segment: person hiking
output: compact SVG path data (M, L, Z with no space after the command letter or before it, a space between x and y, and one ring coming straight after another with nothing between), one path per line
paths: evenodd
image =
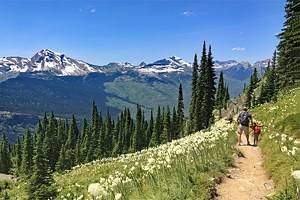
M262 125L261 125L256 122L254 122L252 127L251 127L253 131L254 139L254 144L252 145L257 146L258 141L259 137L259 136L261 133L261 129Z
M238 144L241 145L241 135L244 133L246 137L247 141L247 145L250 145L249 138L249 126L250 122L252 126L253 121L252 120L252 115L249 113L247 108L245 107L244 107L242 112L240 112L237 119L238 127L237 134L238 132Z

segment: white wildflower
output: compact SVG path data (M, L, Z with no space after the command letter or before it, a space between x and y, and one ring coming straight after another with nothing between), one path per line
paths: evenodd
M120 193L116 193L115 196L115 200L120 200L122 198L122 194Z
M297 171L293 171L292 175L295 180L300 180L300 170L295 170Z
M102 195L106 196L107 194L106 190L99 184L101 183L93 183L89 185L88 189L88 193L94 197L102 196Z
M81 195L75 200L82 200L84 196L82 195Z
M283 152L287 152L287 150L288 150L286 146L282 146L284 147L281 147L281 151Z

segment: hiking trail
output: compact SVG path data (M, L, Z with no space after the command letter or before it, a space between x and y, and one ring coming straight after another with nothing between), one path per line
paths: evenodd
M259 147L257 146L247 146L243 144L236 147L243 153L244 157L237 157L235 160L235 167L229 169L229 172L224 180L217 188L218 197L215 199L220 200L255 200L266 199L265 197L273 193L274 191L274 185L272 181L263 167L263 156ZM254 138L250 137L250 141L252 142ZM243 139L245 143L245 138L243 138Z

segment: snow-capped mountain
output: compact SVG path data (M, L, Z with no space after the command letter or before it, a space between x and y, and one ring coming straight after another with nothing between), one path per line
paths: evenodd
M8 72L12 73L37 72L45 71L50 72L58 76L75 76L84 75L88 73L95 72L101 72L100 68L96 68L89 64L85 62L68 57L63 54L55 52L51 50L47 49L43 49L35 54L32 58L12 57L3 57L0 61L0 71L3 73Z
M163 59L147 64L143 62L140 64L135 66L127 62L123 63L110 63L103 66L93 65L80 60L71 58L62 53L58 53L48 49L43 49L30 58L16 57L4 57L0 59L0 80L5 76L10 77L14 77L13 74L16 74L28 72L49 72L54 75L59 76L80 76L95 72L111 73L116 72L120 72L124 73L130 71L134 71L142 75L156 76L160 74L177 73L190 73L192 69L191 63L185 61L179 57L175 56ZM214 69L215 68L217 72L223 71L234 74L238 76L243 73L252 71L254 67L258 68L259 72L263 73L264 69L267 65L268 60L260 61L252 65L248 62L240 62L233 60L229 60L227 61L215 61Z
M162 73L179 72L183 72L186 70L190 70L191 68L191 64L185 61L179 57L175 56L174 56L167 59L164 59L156 61L150 64L140 64L139 67L138 71L144 73Z

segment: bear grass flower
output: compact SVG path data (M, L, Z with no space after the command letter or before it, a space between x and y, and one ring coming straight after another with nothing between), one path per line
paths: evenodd
M292 172L292 176L296 181L300 181L300 170L296 170Z
M88 193L93 197L98 197L107 196L108 194L104 187L99 183L93 183L89 185L88 189Z
M114 197L115 199L116 200L120 200L122 198L122 194L120 193L116 193Z

